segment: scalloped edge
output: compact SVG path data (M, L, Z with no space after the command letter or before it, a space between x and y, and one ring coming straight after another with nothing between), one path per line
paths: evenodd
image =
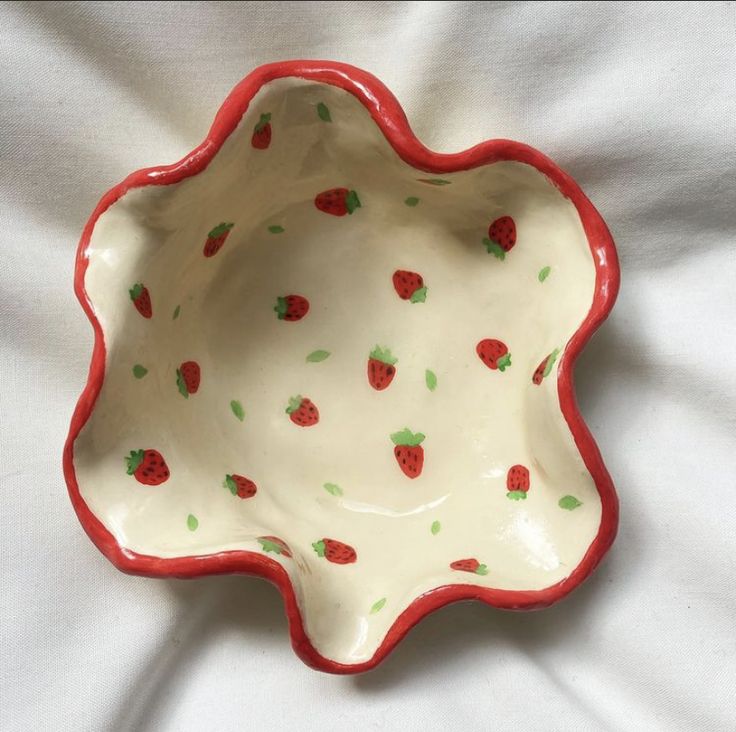
M339 62L298 60L261 65L236 85L221 106L204 141L178 163L135 171L103 196L84 227L76 255L74 291L94 329L94 344L88 379L74 411L63 453L63 469L71 501L83 528L100 551L121 571L142 576L188 578L214 574L236 573L259 576L274 583L283 595L293 649L306 664L321 671L339 674L359 673L372 669L386 657L413 626L430 613L451 603L474 598L500 609L528 610L546 607L563 598L591 574L611 546L618 528L618 498L597 446L578 409L574 392L573 369L579 353L613 308L620 284L620 271L615 246L604 220L573 179L542 153L526 145L505 139L488 140L460 153L446 154L432 152L414 136L401 106L390 91L372 74ZM581 561L566 579L542 590L528 591L499 590L464 584L440 586L418 597L400 614L369 661L343 665L319 654L308 639L288 573L279 563L256 552L240 550L201 556L166 558L139 554L121 547L82 499L74 470L74 443L90 415L103 384L106 353L105 338L83 285L88 264L87 248L97 219L129 190L143 186L172 184L203 171L236 128L255 94L268 82L289 76L336 86L354 95L367 109L391 146L408 165L433 175L471 169L499 161L514 161L531 165L546 176L577 209L592 252L596 273L594 301L582 325L566 344L557 367L560 408L601 498L601 522L596 536Z

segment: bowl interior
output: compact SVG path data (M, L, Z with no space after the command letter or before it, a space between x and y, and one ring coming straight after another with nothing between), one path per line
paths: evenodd
M270 82L257 94L236 130L203 172L174 185L131 190L99 217L91 239L85 287L104 332L107 354L105 378L95 409L74 445L74 465L83 499L120 545L133 552L167 558L243 549L267 554L283 565L291 577L309 637L320 653L342 663L370 659L396 617L419 595L441 585L467 583L504 590L540 590L563 580L578 565L596 535L601 517L600 499L560 410L555 374L567 343L591 307L595 286L594 260L575 207L534 167L508 161L439 177L413 168L399 158L359 100L341 89L296 78ZM514 247L504 252L490 232L504 244L504 216L513 219L516 235ZM153 450L166 462L168 476L164 477Z

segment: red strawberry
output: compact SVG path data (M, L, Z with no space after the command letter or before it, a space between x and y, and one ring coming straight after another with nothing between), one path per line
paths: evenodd
M484 575L488 574L488 569L486 565L480 563L476 558L469 558L455 561L450 564L450 569L474 573L480 575Z
M347 564L354 563L357 559L355 548L336 540L328 538L324 538L311 544L318 556L325 558L329 561L336 564Z
M265 149L269 147L271 140L272 131L270 123L271 113L264 113L266 114L261 114L259 122L255 126L251 141L252 147L258 149Z
M361 207L361 203L359 199L356 191L345 188L333 188L325 191L317 195L314 202L317 209L326 213L336 216L352 215L357 208Z
M507 477L507 497L513 500L522 500L526 499L528 491L530 487L530 480L529 471L524 465L514 465L508 470Z
M497 369L502 372L507 368L511 366L511 356L506 345L501 341L493 339L483 339L476 345L476 352L484 364L489 368L495 370Z
M169 478L170 472L164 459L158 451L153 449L139 450L131 451L129 456L125 458L127 466L127 473L134 476L141 484L154 486L163 483Z
M273 552L280 555L291 558L292 556L291 552L288 546L284 541L277 537L271 536L258 537L258 540L265 552Z
M513 218L509 216L503 216L493 221L490 226L488 232L488 237L483 240L488 252L502 260L505 258L505 254L511 250L516 244L516 226Z
M390 385L396 373L395 365L398 359L394 358L389 349L383 349L377 345L370 353L367 368L368 379L371 386L376 390L381 390L385 389Z
M224 244L230 232L235 225L232 223L227 223L223 222L216 226L209 232L204 246L203 253L205 257L211 257L218 253Z
M300 395L289 399L289 405L285 410L290 416L291 421L298 426L307 427L317 424L319 420L319 412L317 408L309 398L302 398Z
M194 361L188 361L182 363L176 372L177 376L177 386L183 397L188 398L189 394L193 394L197 392L200 384L200 367L198 363Z
M141 283L136 283L129 291L130 298L138 311L144 318L150 319L152 316L152 303L148 289Z
M289 295L277 298L277 305L273 308L279 319L295 322L300 320L307 314L310 306L308 300L302 296L298 295Z
M425 435L421 433L413 433L407 428L397 432L390 435L391 439L395 446L394 453L397 463L406 476L412 479L417 477L422 473L424 458L424 451L420 444L425 439Z
M253 497L257 491L257 486L253 481L243 476L235 474L227 474L223 485L235 496L244 499Z
M393 275L393 284L396 291L400 298L406 300L410 300L412 303L425 302L427 293L427 288L421 275L414 272L402 270L396 270Z
M541 384L543 379L550 374L553 366L559 353L559 349L556 349L546 357L538 366L533 375L532 382L536 385Z

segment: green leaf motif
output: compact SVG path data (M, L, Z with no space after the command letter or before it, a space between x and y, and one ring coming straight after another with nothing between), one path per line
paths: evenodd
M323 102L317 103L317 113L320 119L325 122L332 122L331 117L329 109Z
M551 266L545 266L539 271L538 275L538 279L540 283L544 282L550 274L551 270Z
M427 184L437 186L441 186L448 185L452 182L444 179L434 178L432 179L416 179L420 182Z
M432 392L436 389L438 381L437 382L437 377L433 371L427 369L425 372L425 380L427 388Z
M571 511L584 504L575 497L571 495L566 495L560 499L558 503L559 507L565 510Z
M189 514L187 518L187 526L190 531L196 531L199 525L199 521L193 514Z
M282 233L286 230L281 226L279 225L270 225L272 226L268 226L268 231L273 234L277 234Z
M230 403L230 407L232 412L237 419L242 422L245 417L245 412L242 405L240 401L236 400L232 400Z
M526 500L527 496L527 492L518 490L516 491L511 491L507 493L507 497L512 500L518 501L521 500Z
M413 207L417 206L420 201L421 200L417 197L407 197L404 202L406 206Z
M316 350L307 355L306 361L312 363L317 363L321 362L325 360L330 356L330 352L325 350Z
M334 496L338 497L343 495L343 491L339 485L331 483L325 483L323 487L329 493Z
M436 535L440 532L441 528L441 523L437 520L436 520L432 523L431 528L431 534Z
M378 612L385 606L386 602L386 598L384 597L379 600L372 605L370 612L370 614L374 614Z
M173 312L172 319L172 320L176 320L179 316L180 315L181 307L180 305L177 305Z
M140 364L135 364L132 369L133 376L137 379L141 379L149 372L146 368Z

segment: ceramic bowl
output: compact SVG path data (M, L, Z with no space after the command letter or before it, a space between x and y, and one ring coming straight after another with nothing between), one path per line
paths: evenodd
M589 575L613 541L618 518L615 490L575 404L572 379L574 359L613 305L620 277L613 242L601 218L573 180L542 154L520 143L495 139L453 156L430 152L414 137L396 100L373 76L352 67L330 62L292 62L262 66L239 84L224 103L205 142L178 164L136 172L103 197L83 232L76 265L76 292L95 329L90 377L72 420L63 463L71 497L84 528L101 551L125 572L158 577L188 577L227 572L259 575L276 583L284 596L294 648L308 665L345 674L374 667L420 617L449 602L473 598L508 610L539 608L561 599Z

